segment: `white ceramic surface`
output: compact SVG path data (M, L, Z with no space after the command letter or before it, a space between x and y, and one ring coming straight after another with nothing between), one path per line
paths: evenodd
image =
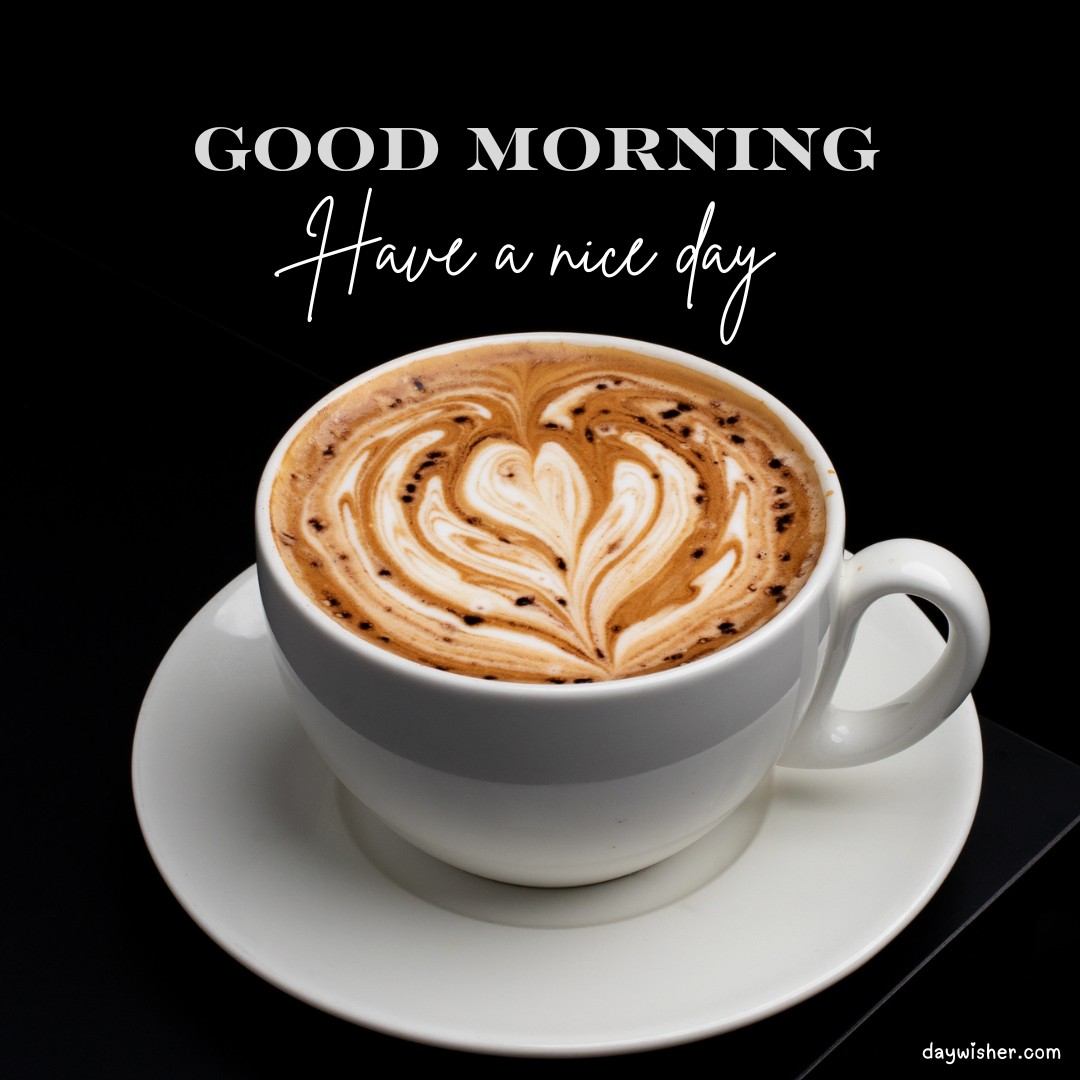
M256 505L256 557L262 598L293 707L315 745L347 788L407 840L453 865L499 881L556 886L588 884L620 877L672 855L707 833L756 789L779 759L792 766L827 767L860 765L905 749L932 730L965 699L981 668L990 632L986 605L978 584L963 562L940 547L909 538L875 544L844 560L844 500L825 451L802 421L766 391L710 362L664 346L594 334L502 335L439 346L392 361L345 384L354 387L388 370L477 346L566 341L587 348L612 345L706 374L758 399L784 422L815 465L827 506L827 528L819 559L796 595L770 621L729 646L673 669L581 685L487 681L444 672L385 651L333 618L296 583L281 557L271 526L270 494L285 454L308 418L341 394L336 390L307 412L283 438L266 466ZM850 709L832 699L858 621L870 604L888 593L914 594L932 601L950 620L949 643L940 663L913 671L910 683Z
M925 740L885 761L843 770L775 769L771 788L751 798L737 834L717 845L709 836L670 860L624 880L570 890L537 890L476 879L416 852L365 815L324 766L289 711L273 661L253 569L222 590L192 621L163 660L144 702L133 749L133 783L140 824L156 863L180 902L205 931L243 964L291 994L335 1015L399 1036L470 1051L558 1056L612 1053L664 1046L723 1032L775 1013L830 985L873 955L911 921L941 883L962 847L977 805L982 767L978 721L971 699ZM941 639L911 601L894 595L873 606L860 627L838 694L841 704L857 708L900 690L942 650Z

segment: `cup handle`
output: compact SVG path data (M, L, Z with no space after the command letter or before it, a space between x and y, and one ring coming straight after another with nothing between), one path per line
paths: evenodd
M897 539L871 545L843 562L838 607L833 620L833 641L806 713L780 759L780 765L822 768L861 765L906 749L932 731L964 702L981 670L989 642L989 616L983 592L969 568L952 553L936 545L914 539ZM949 637L944 651L930 671L904 695L868 711L838 708L832 701L861 617L875 600L896 592L924 598L939 608L949 620Z

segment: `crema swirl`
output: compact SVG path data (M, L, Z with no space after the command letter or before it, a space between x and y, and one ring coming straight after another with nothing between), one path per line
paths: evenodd
M375 375L322 409L291 444L274 484L271 512L277 545L294 578L329 617L372 643L438 669L485 678L568 684L633 676L686 663L746 637L793 598L818 558L825 530L825 501L811 461L777 417L761 404L722 382L679 365L616 349L537 342L479 348L422 360Z

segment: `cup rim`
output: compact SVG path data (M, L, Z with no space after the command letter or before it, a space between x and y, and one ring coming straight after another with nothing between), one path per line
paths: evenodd
M520 698L535 693L551 700L579 696L607 696L638 692L646 687L669 687L713 673L765 649L828 587L832 569L842 560L845 529L845 509L841 488L831 461L816 436L797 414L770 392L733 370L683 350L646 341L599 333L540 331L485 335L426 347L394 358L365 371L338 385L309 407L278 441L262 472L256 498L256 539L259 573L271 572L280 593L313 631L373 664L383 665L396 674L447 689ZM741 640L679 666L626 677L579 684L481 679L476 676L439 670L373 644L328 617L293 578L280 555L272 533L269 498L280 464L293 441L314 415L353 388L392 369L425 359L479 347L526 342L563 342L575 345L621 349L689 367L729 384L758 401L779 417L799 442L814 467L825 498L826 528L821 553L802 588L782 610Z

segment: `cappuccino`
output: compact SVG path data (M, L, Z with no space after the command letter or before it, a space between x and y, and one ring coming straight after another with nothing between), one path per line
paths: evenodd
M488 679L571 684L634 676L685 664L745 638L790 603L816 563L825 535L825 500L813 463L782 422L759 401L711 376L671 362L616 348L520 340L420 359L373 374L320 410L295 437L274 480L270 511L275 543L293 578L329 619L378 646L437 669Z

